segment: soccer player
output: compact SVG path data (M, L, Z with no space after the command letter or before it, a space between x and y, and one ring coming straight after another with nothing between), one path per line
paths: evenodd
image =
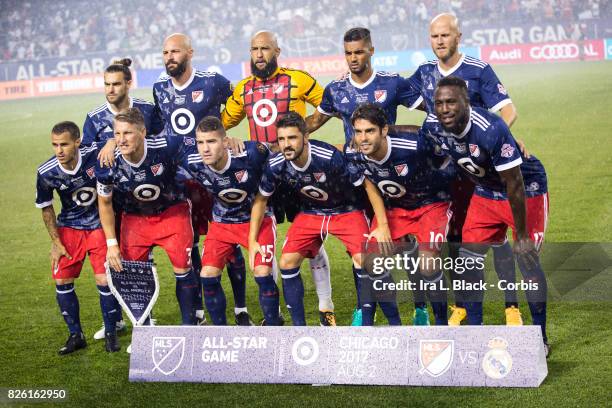
M463 243L459 253L465 260L472 259L474 267L463 275L468 283L481 282L484 277L484 259L489 245L504 242L508 227L513 228L514 248L521 272L526 281L537 286L534 290L527 290L526 294L534 324L541 326L547 356L549 351L546 332L546 306L547 282L538 260L538 253L544 238L548 212L548 199L546 174L543 166L534 156L524 159L508 127L500 117L481 108L470 106L468 91L465 80L452 76L439 80L435 94L435 115L428 115L421 130L431 138L453 159L459 169L477 185L471 200L463 230ZM482 291L465 302L468 322L472 324L482 324Z
M279 264L282 278L283 292L294 326L306 325L303 301L304 289L300 273L300 265L304 259L315 256L329 233L341 240L352 258L357 275L363 275L361 268L365 237L375 237L379 243L387 243L391 241L382 199L374 186L367 181L365 186L380 226L370 234L358 188L364 183L364 176L351 167L339 150L326 143L308 139L305 121L299 113L290 112L278 120L276 125L280 152L270 158L263 174L258 193L253 204L249 234L249 259L252 265L256 255L267 256L259 237L268 199L280 183L288 186L298 194L301 209L288 231ZM391 324L400 324L399 313L394 302L384 311ZM320 312L323 320L325 312Z
M228 148L228 140L221 121L212 115L201 120L196 129L195 147L187 151L183 158L183 168L187 169L197 181L210 191L214 198L213 211L213 218L203 246L201 278L206 307L214 325L226 325L226 299L221 283L221 272L228 259L232 257L236 244L248 248L249 221L252 203L259 186L259 182L269 154L267 147L258 142L246 142L245 149L242 153L232 153ZM279 325L279 294L277 286L272 275L272 265L275 254L275 219L268 208L258 238L264 250L266 256L256 256L253 272L255 280L259 287L259 299L266 325Z
M173 267L176 280L176 293L184 325L195 325L199 286L191 265L191 253L193 233L190 215L190 203L186 200L182 189L175 182L180 156L185 142L183 138L164 136L152 139L145 139L146 132L143 114L135 107L115 115L113 128L118 149L113 167L96 166L97 187L100 218L106 239L107 249L106 258L110 266L116 270L122 270L121 259L142 261L147 259L152 246L160 246L165 250ZM123 212L120 233L120 248L117 241L112 201L114 196Z
M274 153L278 150L276 131L277 120L289 112L298 112L303 118L306 114L306 102L315 107L320 105L323 89L314 77L303 71L278 66L278 58L281 52L275 34L268 31L259 31L251 37L250 60L252 75L240 81L227 101L221 118L225 128L229 129L239 124L246 115L248 121L250 139L266 143ZM319 301L319 311L331 322L335 325L334 310L328 257L322 245L320 252L310 260L310 264ZM286 195L288 189L282 187L273 198L274 206L283 205L287 218L290 222L298 210L292 204L296 197Z
M98 214L95 176L96 154L95 147L80 147L81 138L78 126L72 122L61 122L52 127L51 140L55 155L40 166L37 173L37 183L36 206L42 210L42 217L52 241L51 256L52 271L56 286L56 299L70 333L69 337L64 346L60 348L59 355L65 355L87 346L80 320L79 302L74 286L74 280L79 276L87 255L94 271L96 284L100 295L100 305L104 322L105 348L107 352L115 352L120 350L116 332L116 325L120 315L121 308L109 289L104 266L106 250L106 245ZM62 205L62 209L56 220L53 204L53 190L57 191Z
M231 94L231 85L228 79L218 73L195 70L192 64L193 50L190 38L186 35L177 33L166 37L163 46L163 58L167 75L161 77L153 86L153 93L155 104L163 119L167 135L195 137L195 127L206 116L220 117L221 106ZM205 189L181 173L178 180L186 185L188 195L193 204L192 219L195 231L193 245L192 258L194 269L198 274L201 269L201 261L198 247L200 235L206 234L211 214L212 199ZM244 260L240 248L236 247L233 259L227 266L234 293L236 322L241 325L252 325L246 305L246 272ZM203 311L198 311L198 317L202 322L204 318Z
M471 105L487 109L491 112L498 112L509 128L517 119L517 112L507 91L489 64L476 58L458 52L461 34L457 17L447 12L433 18L430 24L429 33L431 48L438 59L421 64L410 78L411 84L420 91L421 97L418 102L422 102L428 114L434 114L434 91L439 80L452 74L465 80L467 85ZM453 213L449 235L449 241L457 243L462 241L461 231L474 188L474 184L460 174L452 189ZM512 249L509 243L503 242L493 247L495 268L499 278L514 282L516 278ZM523 325L515 290L505 290L506 302L505 316L507 325ZM466 317L466 311L459 302L453 309L453 313L449 319L449 325L459 325ZM518 141L520 147L524 151L524 145ZM452 250L457 246L451 245Z
M451 176L437 169L434 162L435 152L435 145L420 133L406 133L388 134L388 125L384 109L376 104L366 103L356 108L352 115L351 120L354 131L354 143L359 153L350 156L365 175L380 191L384 199L391 236L394 242L401 242L405 236L412 235L416 237L421 265L420 273L429 289L427 294L431 303L437 325L447 325L447 313L446 292L444 288L444 272L440 269L435 269L435 263L429 261L439 257L441 244L445 241L451 214L449 199L449 184ZM372 305L364 305L364 314L369 313L373 316L373 311L367 309ZM378 223L374 220L370 229L375 229Z

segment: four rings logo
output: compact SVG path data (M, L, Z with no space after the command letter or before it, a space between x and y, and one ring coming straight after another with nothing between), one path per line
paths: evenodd
M580 56L580 45L573 43L563 43L559 44L548 44L540 46L534 46L529 51L530 57L537 60L556 60L575 59ZM583 52L585 56L593 57L599 54L592 44L583 45Z

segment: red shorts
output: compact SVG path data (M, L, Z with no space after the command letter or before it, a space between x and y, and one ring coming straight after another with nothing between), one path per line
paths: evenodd
M202 266L212 266L223 269L228 260L232 260L235 248L238 244L248 249L249 222L235 224L212 222L203 245L202 262ZM274 218L270 217L264 217L258 236L258 242L266 254L265 259L258 254L255 258L255 267L262 265L272 267L275 252L276 226Z
M429 243L431 249L441 249L437 246L446 241L446 237L452 213L450 209L450 203L445 202L431 204L412 210L408 210L400 208L394 208L386 211L388 221L392 239L396 242L401 238L409 234L415 236L418 243L423 244ZM377 222L374 217L371 228L373 231L377 226Z
M329 233L340 239L351 256L362 253L366 239L364 235L367 235L369 230L367 220L364 212L359 210L346 213L333 215L319 215L300 213L295 218L288 231L283 248L282 253L300 253L303 257L312 258L317 255L322 244L327 234Z
M462 238L461 235L466 218L471 198L475 189L475 185L467 176L459 175L451 184L451 189L450 193L451 197L451 207L452 215L449 226L449 236L456 239Z
M188 202L182 202L170 207L158 215L143 215L124 213L122 219L121 227L120 248L122 256L127 260L133 260L144 261L148 260L150 249L154 246L159 246L164 249L174 267L183 269L191 267L191 252L193 244L193 233L191 221L190 206Z
M194 232L200 235L206 235L208 231L208 224L212 219L213 196L208 191L195 180L186 180L185 183L188 197L192 204L192 214L191 214Z
M101 228L92 230L81 230L68 227L58 227L58 234L61 241L68 253L72 258L70 261L67 257L61 257L55 270L52 271L54 279L63 279L78 278L82 269L86 255L88 255L95 275L105 274L105 264L107 248L105 234Z
M492 200L474 194L471 201L463 231L463 242L474 243L480 243L499 244L505 242L508 226L513 229L513 237L516 241L516 232L514 226L514 221L510 205L508 200ZM526 205L527 231L529 236L535 243L538 250L543 242L547 223L549 206L548 193L526 198Z

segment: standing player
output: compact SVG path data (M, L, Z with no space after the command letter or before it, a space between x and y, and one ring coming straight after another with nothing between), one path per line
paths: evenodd
M308 139L305 122L301 115L295 112L290 112L277 121L279 147L281 152L271 158L266 166L252 210L249 234L249 259L252 265L256 255L266 256L267 252L259 238L268 199L282 182L298 194L301 210L288 230L279 264L282 278L283 292L294 326L306 325L303 301L304 289L300 273L300 266L304 259L315 256L330 232L342 241L353 260L353 267L357 275L362 275L361 265L365 241L364 236L368 236L368 222L355 188L364 184L364 176L348 163L342 154L333 146L323 142ZM379 228L370 234L382 243L391 243L383 202L375 187L367 181L365 187L379 223ZM387 307L382 309L391 324L401 324L396 303L387 302ZM326 314L321 311L321 321Z
M201 280L207 309L214 325L226 325L226 299L221 283L221 272L228 259L232 257L236 244L248 248L249 222L252 202L258 190L260 179L270 151L260 142L246 142L245 149L241 154L233 154L228 148L228 140L221 121L217 117L209 116L200 121L196 129L196 141L197 149L191 148L183 158L183 166L199 182L210 191L214 198L213 211L213 218L203 246ZM265 256L257 256L253 270L255 280L259 287L259 299L266 325L279 325L279 292L272 275L272 265L275 254L275 221L268 208L258 239L265 251Z
M130 108L115 116L113 128L118 149L113 167L96 166L97 186L100 217L108 248L106 258L110 266L116 270L122 270L121 259L142 261L146 260L153 246L160 246L165 250L173 266L176 280L176 295L180 306L183 325L195 325L199 286L191 267L191 252L193 233L190 216L190 203L186 201L182 190L175 182L176 174L184 144L183 138L165 136L153 139L145 139L146 130L142 113L137 108ZM115 231L115 218L112 202L114 196L123 212L120 233L120 248Z
M422 130L450 155L460 170L476 184L475 192L471 200L463 230L463 243L459 253L466 261L464 265L476 265L463 275L466 281L473 283L484 280L484 259L489 245L504 242L508 227L513 228L514 248L523 277L533 287L526 294L534 324L541 326L547 356L549 351L546 332L546 309L547 281L539 263L537 252L544 239L548 210L547 181L544 166L533 156L524 160L509 129L502 119L484 109L470 106L468 91L465 80L452 76L439 80L434 96L436 114L426 117ZM469 324L482 324L482 291L465 303Z
M437 60L429 61L420 66L410 79L414 87L420 91L422 101L428 114L434 114L434 91L439 80L452 74L465 80L467 85L471 105L487 109L491 112L498 112L509 128L517 118L516 110L505 88L494 72L490 65L485 62L458 52L461 35L458 18L451 14L445 13L437 16L430 22L430 43ZM474 186L472 182L460 175L453 187L453 217L448 241L459 243L462 239L461 232ZM505 241L493 247L495 267L500 279L515 282L514 257L509 243ZM507 325L521 325L522 321L515 290L505 290L506 302L505 316ZM466 317L466 310L459 303L453 309L448 325L459 325ZM520 140L519 145L524 149Z
M163 59L166 69L167 75L161 77L153 86L153 93L155 104L163 119L167 135L195 137L195 129L200 120L207 116L219 117L221 108L231 94L231 84L225 77L214 72L207 72L194 69L192 65L193 51L190 38L183 34L172 34L165 39L163 46ZM206 235L212 202L210 195L199 184L180 173L179 181L186 184L188 195L193 205L193 222L195 233L193 243L192 257L194 269L198 274L201 268L201 261L198 249L199 235ZM234 261L228 264L228 272L234 293L236 323L242 325L252 325L246 306L246 272L243 257L239 247L235 248ZM203 310L200 315L198 319L203 319Z
M353 126L351 122L351 115L358 106L364 103L375 103L382 107L385 113L389 124L395 124L398 106L403 105L411 109L418 107L420 103L418 90L414 89L408 80L394 73L378 72L373 69L372 58L374 51L370 31L366 28L357 27L347 31L344 36L344 46L345 58L350 71L342 79L332 82L325 87L322 100L316 111L306 119L309 132L315 131L325 123L333 116L339 115L343 122L345 134L345 152L352 153L349 146L353 136ZM415 304L414 325L420 325L430 324L425 301L417 301ZM353 325L360 325L361 317L361 303L358 292L357 303L353 316ZM420 297L425 295L418 290L414 294ZM357 276L354 282L357 286Z
M100 294L100 303L104 324L105 351L112 352L119 351L120 347L116 335L116 324L120 316L120 306L108 287L104 266L106 249L104 234L101 227L96 201L96 181L94 169L96 162L96 147L87 147L79 148L81 139L78 126L72 122L61 122L52 127L51 140L55 155L38 168L36 206L41 209L44 222L52 241L51 258L53 277L56 283L56 298L62 315L68 327L70 335L66 343L59 351L60 355L68 354L85 347L86 342L80 322L79 303L74 286L74 280L79 277L87 254L95 274L96 285ZM53 190L58 193L62 204L62 209L56 220L53 204Z
M252 75L239 82L227 102L221 116L225 128L229 129L239 124L246 115L248 121L250 139L268 144L272 152L278 151L276 124L278 119L290 112L298 112L303 118L306 114L306 102L316 107L320 104L323 90L317 81L306 72L278 66L278 58L281 52L275 35L268 31L259 31L251 38L250 61ZM322 245L320 251L310 262L311 268L319 301L319 309L330 321L334 320L332 296L329 261L325 250ZM295 197L283 196L287 189L282 188L273 199L274 204L283 203L290 222L298 209L290 207Z
M360 153L350 156L366 176L380 191L384 199L391 236L394 242L400 242L407 235L414 235L418 244L419 255L422 259L420 273L430 289L427 293L433 309L437 325L447 325L447 312L446 291L442 288L444 280L444 271L434 269L435 263L427 261L440 256L440 247L445 240L451 215L449 199L449 175L436 169L434 165L434 146L424 135L415 133L399 133L388 136L388 127L384 110L376 104L362 104L352 114L351 120L354 131L354 143ZM364 306L364 315L373 312ZM374 219L372 229L376 228L377 223Z

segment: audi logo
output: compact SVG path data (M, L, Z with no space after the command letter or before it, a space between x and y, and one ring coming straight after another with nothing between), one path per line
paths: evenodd
M551 60L570 59L578 57L580 52L579 48L577 44L569 43L564 44L551 44L540 46L535 46L530 49L530 57L534 59Z

